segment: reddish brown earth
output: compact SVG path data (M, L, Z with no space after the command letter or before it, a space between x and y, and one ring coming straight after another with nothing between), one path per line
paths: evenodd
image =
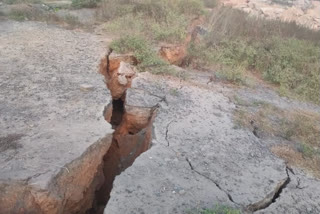
M185 41L181 44L166 44L161 46L159 52L160 56L171 64L181 66L179 65L183 65L185 60L187 56L187 50L190 43L195 43L199 42L198 31L198 26L201 26L204 22L205 20L203 16L200 16L193 19L188 27L187 31L187 35Z
M130 64L136 64L137 62L135 58L131 56L116 56L110 57L108 53L101 61L99 69L100 73L104 75L106 84L112 96L113 101L105 108L104 115L105 118L115 129L113 136L111 147L103 158L105 164L103 170L105 175L107 176L104 184L98 192L96 197L96 201L99 207L94 211L101 214L104 210L99 208L103 208L109 199L114 178L127 168L132 165L134 161L139 155L148 150L151 144L152 136L152 124L156 115L155 108L140 106L126 105L126 90L131 87L131 82L135 75L134 67Z

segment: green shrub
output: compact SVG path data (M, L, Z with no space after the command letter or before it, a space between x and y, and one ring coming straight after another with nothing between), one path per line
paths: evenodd
M21 6L23 7L13 9L10 11L9 18L13 19L17 21L34 20L41 20L45 18L45 14L40 10L36 8L25 6Z
M75 8L92 8L96 7L98 2L100 1L98 0L72 0L71 6Z
M150 24L145 22L142 14L141 14L134 15L130 13L117 18L116 18L106 23L105 22L104 29L110 33L112 33L122 35L133 35L139 35L146 34L146 29L148 28L150 29L149 25Z
M163 22L162 23L156 22L151 23L151 28L150 28L152 36L155 40L162 41L170 42L173 43L183 41L186 37L186 29L187 25L186 18L182 15L178 15L175 13L169 13L168 15L168 19L171 20L169 23Z
M303 100L307 100L319 104L320 100L320 49L318 45L312 41L293 39L295 38L284 38L275 37L262 41L249 41L240 38L236 39L225 39L213 44L207 41L205 41L197 45L191 44L188 50L188 54L195 62L205 66L216 64L226 65L230 67L241 67L250 70L252 69L257 70L263 74L263 78L279 86L279 91L281 95L290 96L294 96Z
M126 15L132 13L134 6L134 5L128 3L127 1L121 0L115 1L117 0L103 0L102 3L101 7L99 9L98 13L102 19L106 20L110 20L118 18Z
M143 1L135 4L134 9L134 13L141 13L148 17L160 22L165 21L165 22L169 22L171 20L168 20L168 15L171 11L174 8L170 8L168 1L163 1L165 0L160 1L156 0L152 0L148 1Z
M211 48L209 48L203 43L196 44L192 43L188 46L187 52L189 60L190 61L195 64L201 66L207 66L217 62L216 52Z
M9 15L10 18L17 21L22 21L26 20L29 15L29 14L23 11L15 10L13 11L11 11L11 13Z
M69 26L74 27L80 25L80 22L78 17L71 15L67 15L65 16L64 16L63 20L64 18L64 20Z
M138 67L143 71L148 69L149 70L157 70L157 71L154 72L161 73L157 69L161 69L163 70L167 69L168 63L161 59L151 46L147 41L147 40L141 37L137 36L126 36L116 40L115 40L111 43L110 47L114 49L116 52L121 53L133 53L134 55L137 59L139 63Z
M236 67L225 66L215 74L220 79L228 81L234 83L242 85L246 85L245 73L245 69L244 68L240 66Z
M3 2L10 5L14 4L27 3L35 4L37 3L41 3L41 0L3 0Z
M301 143L299 146L298 151L300 151L303 155L305 157L309 158L313 157L316 153L316 150L311 146L304 143Z
M242 40L224 40L219 43L213 46L211 46L203 42L199 44L190 44L188 51L189 56L196 60L205 65L216 64L221 64L229 66L241 66L245 68L251 68L254 64L256 60L257 51L253 46L249 45L246 41Z
M200 214L241 214L241 211L237 209L236 209L226 206L217 205L215 208L211 209L205 209L201 211L200 210Z
M256 55L256 51L253 47L249 45L243 40L224 40L221 42L216 46L214 51L216 51L218 56L217 57L217 61L223 64L231 66L238 65L245 66L243 67L249 68L255 61Z
M319 60L320 56L320 49L312 42L302 40L273 38L264 43L260 43L257 56L256 62L254 66L261 72L262 72L265 79L279 85L282 93L286 95L291 93L296 94L299 98L312 101L319 104L320 102L320 64Z
M178 4L178 6L180 10L181 13L189 15L202 15L204 12L204 5L202 1L196 0L180 0Z
M218 5L218 1L216 0L203 0L205 6L209 8L213 8L217 6Z
M171 13L168 15L172 21L169 24L165 22L159 22L152 19L146 22L146 18L144 14L140 13L134 14L130 13L120 17L116 18L110 21L105 24L105 29L109 32L122 35L124 34L129 35L141 35L152 40L169 42L174 43L179 42L184 40L186 35L186 26L187 24L183 15L179 16L178 17L175 13Z
M124 34L122 33L130 34L132 33L142 35L151 40L162 41L173 43L181 42L185 39L187 26L191 19L196 15L202 14L203 10L203 5L202 0L180 0L176 1L166 0L142 0L138 1L122 0L104 0L100 12L102 18L109 20L109 21L106 25L106 29L115 33Z

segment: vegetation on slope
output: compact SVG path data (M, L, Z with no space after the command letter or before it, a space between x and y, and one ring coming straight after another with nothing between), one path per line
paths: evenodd
M300 26L294 23L286 23L275 20L267 20L249 16L241 11L224 7L214 8L210 18L205 12L204 5L212 7L216 6L216 1L186 0L173 1L165 0L160 1L152 0L137 1L133 0L105 0L99 15L107 22L104 29L122 37L116 43L125 45L124 38L141 38L139 42L147 44L151 50L152 45L159 42L174 43L183 43L186 37L188 23L194 17L205 14L207 15L208 31L200 42L189 44L188 51L188 58L196 69L218 67L216 74L217 78L239 84L252 85L251 71L259 73L262 79L275 85L281 95L293 97L320 104L320 47L320 32L316 32ZM163 63L156 53L150 50L151 56L145 51L141 56L147 57L143 62L149 65L156 61L161 64ZM135 51L130 47L130 52L141 53L140 49Z
M133 54L137 59L139 63L138 65L140 69L140 70L144 71L145 69L149 69L155 73L159 73L163 70L167 70L168 68L168 63L160 58L152 47L147 40L142 37L138 36L124 36L117 40L114 40L110 45L110 47L114 50L119 53L133 53Z
M209 67L217 64L222 65L224 69L220 72L224 73L227 79L239 83L245 83L246 75L246 71L254 71L260 73L263 79L277 86L279 91L283 95L290 96L320 104L320 32L316 32L299 26L294 23L285 23L274 20L265 20L253 17L249 17L246 13L236 10L228 8L223 8L211 17L210 26L212 29L200 44L191 44L189 48L189 55L192 60L194 65L198 67Z
M204 7L201 0L179 0L175 1L165 0L157 1L159 0L144 0L140 1L128 0L119 1L111 0L105 0L100 11L100 17L103 19L108 21L105 27L106 30L115 34L140 35L152 41L164 41L173 43L180 42L185 39L186 33L186 28L191 18L204 13Z
M188 64L198 69L215 70L214 75L219 79L242 85L252 85L254 79L252 73L258 74L260 78L274 85L280 94L320 104L320 33L300 26L294 23L286 23L276 20L268 20L251 17L243 11L225 7L214 7L218 4L216 0L179 0L175 1L167 0L102 0L73 0L72 6L76 8L98 6L98 18L104 23L104 29L120 38L113 43L114 49L120 52L132 51L140 60L142 70L149 68L156 73L172 72L168 70L165 62L158 56L154 47L163 42L183 44L187 35L187 28L193 18L204 15L207 19L204 34L199 41L189 44L188 51ZM82 26L76 17L69 15L62 18L55 16L54 12L46 13L28 7L12 10L10 17L17 20L45 20L49 22L61 22L66 23L71 27L77 27ZM5 0L9 3L23 2L32 0ZM207 7L214 8L208 13Z
M286 144L280 145L276 145L271 149L275 154L285 159L290 164L302 167L306 169L318 177L320 177L320 172L319 168L320 160L320 115L316 113L308 112L300 110L285 110L277 107L267 102L257 101L250 103L243 100L235 96L235 100L239 107L235 112L234 117L236 127L244 127L253 130L258 137L278 137L284 139L289 142L292 142L288 145Z

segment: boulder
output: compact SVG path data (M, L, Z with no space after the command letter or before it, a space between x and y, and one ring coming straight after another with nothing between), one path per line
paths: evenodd
M185 58L187 54L187 47L184 45L165 45L160 48L159 53L160 56L171 64L178 65L180 65L183 61Z
M120 56L112 57L109 58L109 66L107 57L110 57L108 56L104 57L101 61L99 71L103 76L104 74L106 84L108 89L110 90L111 95L114 100L120 99L123 95L127 88L131 87L131 83L133 78L134 78L136 72L134 67L130 64L137 64L136 60L133 56L129 56L125 55L124 56Z

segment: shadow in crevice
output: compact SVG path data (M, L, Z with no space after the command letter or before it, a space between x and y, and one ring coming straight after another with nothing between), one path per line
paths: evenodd
M156 114L154 110L145 111L145 107L142 112L149 112L150 115L146 115L148 119L142 127L140 123L135 125L136 122L141 122L140 115L136 117L131 113L126 113L125 96L124 94L123 99L113 100L111 104L107 105L104 111L104 117L112 126L115 130L113 136L112 143L108 151L103 158L103 163L101 167L103 168L104 180L103 184L96 192L93 207L87 214L102 214L104 209L110 198L110 194L112 190L115 177L132 165L136 158L141 154L149 149L152 141L153 126L152 124ZM134 109L139 111L140 107L133 107L137 109ZM139 126L139 130L135 129ZM128 108L132 110L132 107Z

